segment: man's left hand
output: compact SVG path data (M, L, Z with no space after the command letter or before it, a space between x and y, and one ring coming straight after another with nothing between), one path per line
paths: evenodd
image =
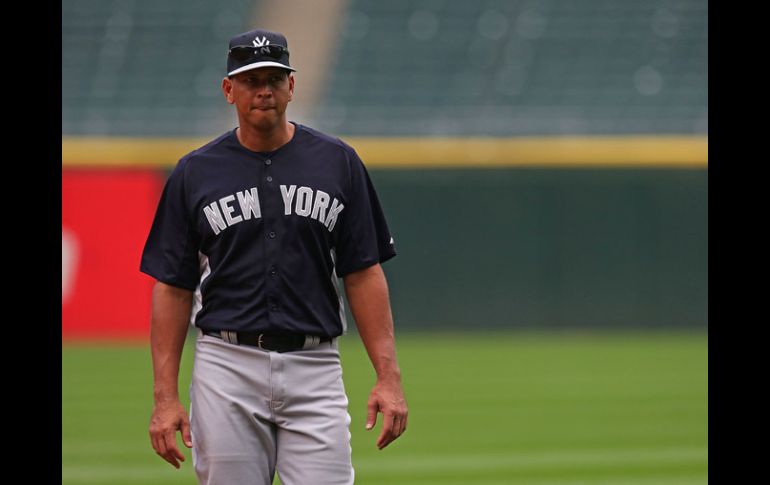
M408 411L400 380L396 379L378 379L369 397L367 405L368 410L366 427L367 431L373 428L376 422L378 412L383 413L383 424L381 433L378 438L376 444L379 449L383 449L402 434L406 430Z

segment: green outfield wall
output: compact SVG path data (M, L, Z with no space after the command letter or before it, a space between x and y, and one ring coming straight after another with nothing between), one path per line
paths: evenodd
M397 329L563 328L705 328L708 323L708 146L706 137L650 136L610 137L472 138L348 138L369 168L394 236L398 256L384 265L389 281ZM142 169L156 170L164 179L181 155L203 143L203 139L65 138L62 143L62 162L64 171Z
M483 328L488 327L557 328L580 327L707 327L708 251L708 173L705 167L698 169L615 168L611 169L514 169L370 170L394 235L398 256L383 265L387 274L397 328Z

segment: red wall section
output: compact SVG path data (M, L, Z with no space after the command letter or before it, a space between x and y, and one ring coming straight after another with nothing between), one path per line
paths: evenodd
M72 171L62 172L62 339L111 338L148 339L151 290L154 280L139 271L141 253L149 230L165 179L161 173L149 171Z

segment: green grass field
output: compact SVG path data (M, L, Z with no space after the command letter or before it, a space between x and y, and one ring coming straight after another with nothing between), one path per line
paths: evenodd
M707 484L708 471L708 368L707 333L550 333L398 334L398 352L410 411L408 432L382 452L374 445L378 430L364 431L365 404L374 376L359 337L346 335L340 342L346 388L349 396L353 453L357 484L532 484L541 485L616 484ZM185 449L186 461L178 471L159 458L150 447L147 430L152 403L151 362L148 346L65 344L62 350L62 484L196 484L189 450ZM185 348L180 389L186 403L192 359L192 341Z

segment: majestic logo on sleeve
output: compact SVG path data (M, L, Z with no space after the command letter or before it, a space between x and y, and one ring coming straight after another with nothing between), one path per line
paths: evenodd
M346 206L322 190L315 190L309 187L292 185L279 185L284 204L284 215L288 216L292 214L313 219L324 225L330 233L334 228L340 214ZM221 198L203 207L203 212L215 235L231 226L250 219L260 219L262 216L257 187L253 187Z

